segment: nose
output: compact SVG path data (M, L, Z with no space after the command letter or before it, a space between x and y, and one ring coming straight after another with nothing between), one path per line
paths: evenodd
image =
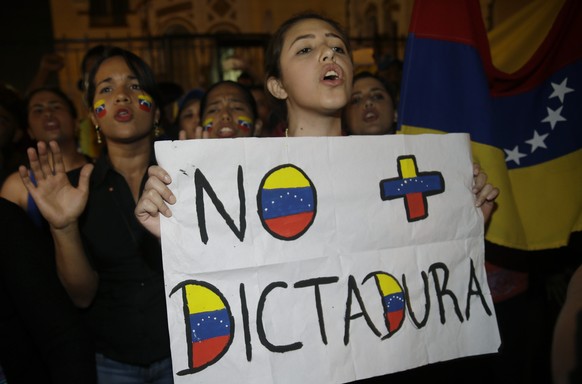
M47 107L43 108L43 115L49 118L54 115L54 109L50 106L45 106Z
M324 46L322 56L322 62L329 61L335 62L335 52L332 48L328 46Z
M221 115L221 121L226 122L231 122L232 120L232 118L229 111L228 110L224 110Z
M372 99L372 97L367 97L365 101L365 105L364 103L365 108L367 108L371 107L374 103Z
M130 101L129 97L126 93L122 92L120 92L116 97L116 103L127 103Z

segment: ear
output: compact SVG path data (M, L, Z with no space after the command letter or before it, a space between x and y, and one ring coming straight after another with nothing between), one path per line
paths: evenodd
M271 77L268 78L267 83L267 88L273 97L277 98L278 99L283 100L287 99L288 95L284 88L279 79L275 79L277 78L271 76Z
M156 110L154 114L154 121L156 121L160 122L160 118L161 114L159 107L156 107Z
M261 119L259 118L255 119L253 136L256 137L261 137L262 133L263 123Z

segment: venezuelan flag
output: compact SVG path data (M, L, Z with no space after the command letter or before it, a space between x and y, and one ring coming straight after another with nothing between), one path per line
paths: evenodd
M391 275L383 273L378 273L376 276L378 286L381 293L385 319L387 327L390 333L392 333L399 329L404 319L405 311L404 313L405 302L404 293L402 288L396 279Z
M190 284L185 287L189 317L189 325L191 345L191 359L190 366L194 369L202 369L208 365L218 360L229 346L232 341L233 331L233 325L230 313L223 300L213 291L206 286L194 284Z
M472 135L474 160L480 163L492 183L500 188L501 193L497 200L498 208L493 216L487 232L487 239L500 245L527 250L547 249L566 245L572 231L582 231L582 92L582 2L575 0L534 1L487 35L480 10L479 1L442 0L437 2L429 0L416 0L407 44L399 113L399 128L404 133L468 132Z
M279 238L290 240L301 236L312 223L315 217L316 199L316 192L310 180L297 168L291 165L283 165L266 176L260 188L260 193L258 197L259 213L264 226L269 232Z

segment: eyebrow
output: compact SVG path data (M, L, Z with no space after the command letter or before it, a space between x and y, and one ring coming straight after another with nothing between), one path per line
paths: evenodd
M43 107L46 105L44 104L51 106L51 105L60 104L64 104L64 102L58 99L52 99L54 100L49 100L45 102L37 102L33 104L30 105L30 108L39 107Z
M104 83L110 83L114 80L113 79L112 77L107 77L101 81L97 83L96 82L96 87ZM126 79L131 80L138 80L136 75L130 75L126 77L128 78Z
M241 103L248 106L248 102L244 99L243 99L236 97L230 97L225 100L228 102L230 102ZM207 104L207 107L212 106L216 104L220 104L223 101L222 98L221 99L213 101Z
M316 37L315 34L306 34L298 36L294 39L290 46L291 47L297 42L301 40L308 39L313 39ZM329 32L325 33L325 38L330 37L337 38L345 44L344 40L337 34L332 32Z

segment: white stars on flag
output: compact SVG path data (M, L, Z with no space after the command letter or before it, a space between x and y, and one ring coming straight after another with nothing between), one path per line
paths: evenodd
M564 104L565 96L567 94L575 91L574 89L567 87L568 78L566 76L560 84L551 82L553 91L547 99L558 98L562 104L554 110L546 105L547 116L542 119L539 123L550 123L551 132L539 134L538 129L533 129L533 138L524 141L531 146L530 154L534 153L538 148L547 149L545 141L556 127L558 123L567 121L566 117L562 116L562 112ZM520 152L518 143L513 149L504 149L506 156L506 163L513 161L515 164L520 165L520 160L529 154ZM547 127L547 125L539 124L543 127Z
M535 129L534 131L534 135L532 139L528 140L526 140L526 143L530 144L532 146L531 151L532 154L537 148L542 148L547 149L547 146L546 146L544 141L549 134L550 133L547 134L539 135L537 131Z
M563 121L567 121L562 115L561 117L561 112L564 106L560 106L558 109L554 110L550 109L552 108L547 107L548 116L541 120L541 122L546 122L550 123L551 127L552 131L553 130L558 122Z
M559 84L551 83L552 86L554 90L552 94L548 97L550 98L557 97L559 98L561 103L563 103L565 94L569 93L574 91L574 89L568 88L566 85L568 78L566 78Z
M520 159L527 156L528 155L519 152L519 146L514 146L516 147L512 150L504 149L505 153L507 154L506 161L506 162L513 161L518 165L520 165Z

